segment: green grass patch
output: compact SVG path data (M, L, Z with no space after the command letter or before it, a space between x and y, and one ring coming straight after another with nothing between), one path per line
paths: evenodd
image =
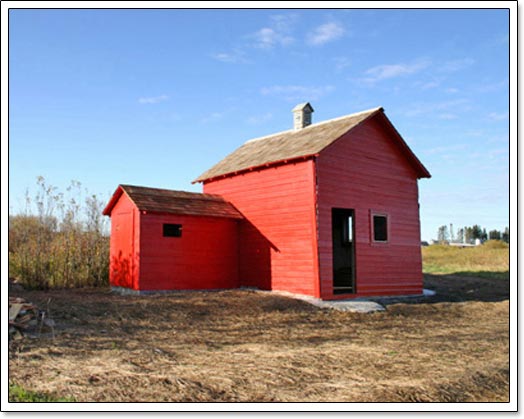
M509 278L509 249L507 245L488 241L484 245L473 247L462 248L444 245L434 245L422 248L423 266L423 272L431 274L451 274L467 276L475 276L488 278L505 279Z
M73 402L77 401L72 397L58 397L52 394L29 391L18 385L10 382L9 387L9 401L12 402Z

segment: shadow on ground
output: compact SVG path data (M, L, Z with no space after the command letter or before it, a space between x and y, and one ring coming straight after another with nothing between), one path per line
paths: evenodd
M494 278L492 272L458 272L453 274L443 275L424 274L424 288L435 291L437 295L418 298L400 299L393 298L380 300L381 303L386 305L400 302L407 303L426 303L449 302L464 302L468 301L493 302L508 300L510 295L509 288L509 272L502 272Z
M495 272L491 271L465 271L455 272L448 275L457 276L468 277L472 278L476 277L490 279L509 280L509 271L508 270L504 271Z

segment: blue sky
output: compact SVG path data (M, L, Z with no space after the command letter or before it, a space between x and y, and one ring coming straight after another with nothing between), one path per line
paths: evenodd
M433 177L419 181L423 240L434 238L439 225L452 223L457 227L477 223L489 229L502 229L509 223L509 61L508 10L282 10L11 10L9 16L9 207L15 213L23 207L25 189L34 190L36 177L42 175L51 184L63 189L75 179L90 191L107 199L119 183L199 191L202 186L190 184L192 180L246 140L292 128L291 109L299 102L310 101L315 109L314 123L380 105Z

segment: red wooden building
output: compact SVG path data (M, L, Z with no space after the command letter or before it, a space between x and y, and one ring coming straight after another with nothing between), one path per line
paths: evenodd
M115 287L138 291L227 288L235 288L239 286L238 269L238 223L243 217L232 205L219 196L212 195L124 185L119 185L102 214L111 216L110 260L110 284Z
M190 249L165 248L157 238L162 224L169 219L155 218L156 229L142 230L133 240L119 238L113 213L123 194L118 190L105 211L112 216L111 258L118 256L123 245L131 241L155 263L143 267L142 254L134 256L133 285L134 289L174 289L221 288L248 286L271 290L281 290L328 299L347 298L370 295L418 294L422 292L422 275L418 194L417 179L430 177L429 173L409 148L384 113L382 107L311 125L312 107L306 103L294 108L294 129L249 141L197 178L194 182L203 182L204 196L222 197L221 203L232 211L219 222L231 226L231 252L236 249L236 255L227 254L231 278L227 278L225 265L219 265L212 252L226 250L216 248L204 250L209 235L215 231L204 227L190 239L199 244ZM186 235L186 222L196 226L207 218L186 213L186 219L178 221ZM192 278L191 269L201 269L201 276ZM111 285L117 285L118 274L112 274ZM145 211L127 194L135 206L138 212ZM218 272L223 275L221 280L210 277ZM122 281L122 285L131 284L128 279ZM128 216L122 223L130 223ZM191 256L199 252L199 258Z

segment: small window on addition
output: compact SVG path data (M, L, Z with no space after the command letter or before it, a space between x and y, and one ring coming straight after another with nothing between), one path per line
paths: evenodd
M181 237L182 235L182 225L180 224L163 224L163 236L166 237Z
M388 220L387 215L379 215L373 214L373 240L376 242L388 242Z

